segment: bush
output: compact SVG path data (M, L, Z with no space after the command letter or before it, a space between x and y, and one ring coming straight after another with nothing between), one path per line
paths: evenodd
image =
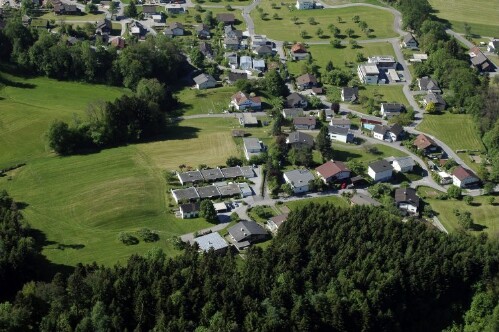
M142 239L143 241L148 242L155 242L159 240L159 236L157 233L153 232L149 229L145 228L141 228L137 233L138 237Z
M448 188L447 193L448 197L451 198L460 199L462 194L462 189L454 185L452 185Z
M473 201L474 200L472 196L466 196L465 195L464 200L467 205L472 205Z
M118 240L124 244L127 245L135 245L139 243L139 240L134 236L129 233L125 232L120 232L118 235Z

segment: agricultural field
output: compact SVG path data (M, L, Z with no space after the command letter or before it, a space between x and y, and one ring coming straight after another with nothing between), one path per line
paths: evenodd
M472 234L479 234L483 232L487 233L489 236L497 239L499 236L499 223L497 217L499 214L499 197L496 197L496 202L492 206L488 201L488 196L475 197L472 205L467 205L464 201L456 200L438 200L432 197L438 194L434 189L423 187L418 189L419 194L427 198L423 199L431 205L432 209L437 213L437 216L446 229L450 232L454 232L460 230L461 228L458 222L458 218L453 211L457 209L462 212L469 211L472 215L475 225L474 229L468 232Z
M448 20L451 24L453 30L461 33L465 33L464 22L470 25L472 34L476 35L492 37L499 36L499 0L429 0L430 4L436 12L436 16Z
M360 44L358 48L353 49L349 46L345 46L341 48L335 48L328 44L314 45L309 45L308 49L311 54L314 61L314 64L320 67L321 71L324 71L326 66L329 61L332 61L334 67L340 69L346 69L356 73L358 64L356 58L358 53L362 53L365 58L376 55L390 55L395 56L392 44L385 42L376 43ZM288 61L287 65L289 72L295 75L301 75L303 72L302 68L306 61Z
M262 2L259 6L263 15L256 10L252 11L251 15L255 23L256 33L266 35L272 39L287 41L330 41L331 35L327 28L329 24L333 24L341 30L341 35L342 39L347 38L345 31L352 28L355 31L351 38L360 39L368 39L356 23L351 20L353 16L358 15L363 22L364 20L372 31L369 38L383 38L396 37L397 35L393 30L394 15L385 10L368 7L360 6L330 9L304 10L298 10L294 7L296 2L291 1L275 2L270 1L268 2ZM321 39L315 34L318 28L324 29L324 34ZM308 32L308 37L303 38L301 34L302 30ZM316 21L312 26L308 21L311 17ZM296 22L293 22L293 17L299 18ZM342 19L340 23L338 17ZM277 13L277 17L273 16Z
M441 140L454 150L463 149L476 150L483 151L484 147L479 136L474 123L470 115L464 114L458 114L442 113L444 114L433 115L425 114L423 120L417 129L434 136Z

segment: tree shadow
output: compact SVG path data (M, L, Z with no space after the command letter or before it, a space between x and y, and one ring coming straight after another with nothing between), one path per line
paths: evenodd
M475 224L475 223L471 226L471 230L476 231L482 231L488 228L487 226L479 224Z
M19 210L23 210L26 209L29 205L28 203L24 202L17 202L16 200L16 205Z
M79 250L84 248L86 246L82 244L57 244L56 249L64 250L67 249L72 249Z
M8 79L0 75L0 84L11 87L25 89L32 89L36 88L36 85L35 84L19 82L11 80Z
M351 151L342 151L334 150L334 143L333 145L333 152L335 159L335 160L339 160L345 162L358 158L363 157L359 154L350 152Z

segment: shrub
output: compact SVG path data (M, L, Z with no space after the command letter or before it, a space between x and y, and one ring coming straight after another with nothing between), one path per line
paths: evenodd
M458 199L460 199L462 194L462 189L454 185L452 185L448 188L447 193L448 197Z
M127 245L135 245L139 243L139 240L134 236L127 232L120 232L118 235L118 240L124 244Z
M159 240L159 235L156 233L147 228L141 228L137 233L138 237L142 239L143 241L148 242L155 242Z

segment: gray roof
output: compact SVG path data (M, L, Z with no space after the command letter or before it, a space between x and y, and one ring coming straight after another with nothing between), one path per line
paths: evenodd
M371 163L369 164L369 168L371 168L374 172L379 173L388 170L388 169L393 170L393 169L390 163L387 161L383 159Z
M388 127L384 125L380 125L376 124L373 129L373 132L376 133L380 134L385 135L385 134L389 129Z
M261 144L258 138L250 137L248 138L243 138L243 143L246 149L257 150L257 149L261 150Z
M352 204L357 205L366 205L379 206L382 204L380 203L369 196L361 193L356 193L350 200Z
M400 112L404 107L404 105L399 103L382 103L381 106L382 106L384 111L387 112Z
M292 183L293 186L299 186L307 184L311 181L315 179L312 173L308 170L307 169L303 170L297 169L299 170L294 170L286 172L284 174L288 180Z
M222 168L221 170L225 178L234 178L243 176L243 174L240 167L238 166L234 166L236 167L230 167Z
M212 181L218 180L219 179L223 179L224 177L220 169L216 168L214 169L205 169L201 170L202 176L203 176L205 180Z
M201 52L202 53L206 56L207 55L213 55L213 51L211 45L209 43L205 42L202 42L199 44L199 48Z
M229 72L228 75L228 79L230 82L234 82L238 80L247 80L248 78L248 77L247 73L241 73Z
M401 134L404 130L402 126L400 124L396 123L389 128L389 130L390 132L397 136Z
M258 47L254 50L259 54L270 54L272 53L272 49L268 46L267 45L263 45Z
M176 197L178 201L191 200L200 198L195 188L193 187L188 187L190 188L172 190L172 194Z
M157 9L155 5L144 5L143 7L142 5L143 13L151 14L155 14L157 11Z
M286 97L286 101L287 105L291 107L295 105L301 103L299 102L305 101L305 97L297 93L293 93Z
M406 34L403 39L405 43L407 43L413 41L417 42L413 35L409 33L410 34Z
M421 90L440 90L440 88L437 82L433 79L427 76L426 76L419 79L419 83Z
M395 202L398 203L406 202L417 207L419 207L420 202L420 198L418 197L415 189L411 188L397 188L395 191Z
M347 136L349 132L349 130L350 129L341 127L333 126L328 126L329 133L331 134Z
M185 213L198 212L200 209L200 203L198 202L193 202L195 203L190 203L180 204L179 206L183 213Z
M286 108L284 109L283 110L283 115L286 117L293 117L303 116L303 112L304 112L303 108Z
M252 166L241 166L240 169L243 176L247 178L251 178L255 176L255 173Z
M231 184L217 185L217 187L222 197L226 197L230 196L239 195L241 194L241 191L238 185L238 184L233 183Z
M313 146L314 142L314 140L312 136L305 133L299 131L295 131L295 132L290 133L288 137L288 144L301 143L311 146Z
M446 105L445 101L441 95L432 92L428 92L426 96L424 98L427 104L428 103L433 102L434 104L441 105Z
M414 160L410 157L409 156L407 157L400 157L395 159L394 162L396 161L401 167L405 167L414 166L415 164Z
M279 228L281 224L287 220L289 214L288 213L284 213L270 218L269 220L271 221Z
M210 185L212 186L198 187L197 190L198 194L200 198L210 198L219 197L221 196L216 186Z
M248 238L248 236L255 235L265 235L268 233L259 225L253 221L241 221L228 229L229 234L238 242L239 242Z
M208 26L205 24L201 24L196 26L196 30L197 32L208 31L209 33L209 26Z
M333 118L331 121L331 125L334 126L343 126L347 125L349 126L351 125L351 121L350 119L338 118Z
M199 181L203 181L204 179L200 171L196 170L197 171L191 171L179 173L178 174L179 177L183 183L191 183Z
M352 100L352 97L355 96L354 101L357 97L358 99L358 87L343 87L342 90L343 95L346 101L347 100Z
M216 83L216 81L211 75L203 73L195 77L194 77L193 81L194 80L196 84L202 84L211 81Z
M225 36L223 44L224 43L226 45L239 45L239 40L235 37L226 37Z
M210 250L212 247L215 251L229 247L227 243L224 239L218 232L214 232L200 237L195 238L194 240L198 245L200 249L206 252Z

